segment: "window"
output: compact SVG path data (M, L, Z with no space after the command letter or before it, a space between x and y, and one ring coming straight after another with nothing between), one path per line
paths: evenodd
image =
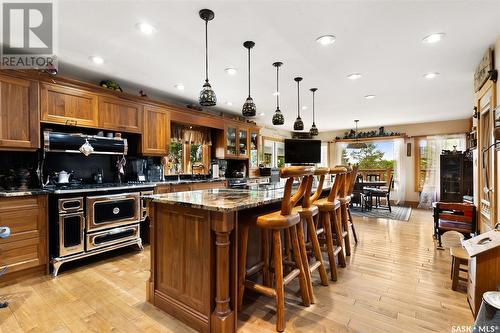
M457 150L465 150L465 135L448 135L446 136L439 136L419 137L415 138L415 187L416 191L421 192L426 181L426 179L435 178L438 165L437 156L439 156L442 150L452 150L456 147Z
M341 156L341 165L358 164L359 168L358 172L365 181L377 181L379 180L389 182L393 173L394 165L394 141L380 141L376 142L366 142L366 148L351 148L348 144L343 148Z
M324 167L328 167L329 165L329 163L328 142L322 142L321 145L321 161L319 165L319 166Z
M170 146L168 160L168 166L169 174L205 174L209 173L210 163L210 158L211 136L210 129L206 128L179 124L171 124L172 142Z

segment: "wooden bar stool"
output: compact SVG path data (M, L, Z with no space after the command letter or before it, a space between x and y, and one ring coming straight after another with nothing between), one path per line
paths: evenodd
M280 178L287 178L281 205L281 210L256 217L256 225L263 230L263 237L268 231L272 233L272 240L274 271L274 289L263 275L264 284L259 284L246 278L262 271L264 276L268 267L268 255L264 250L262 261L247 270L246 263L249 223L242 224L240 242L241 246L238 267L238 307L242 304L245 288L258 292L267 296L276 298L277 315L276 330L280 332L285 329L284 306L285 302L284 293L284 287L298 276L302 300L305 306L310 306L309 290L302 258L306 254L302 253L297 230L297 226L301 221L300 213L292 211L298 201L302 198L309 183L309 176L314 173L314 167L289 167L280 169ZM281 232L289 230L294 259L294 267L287 275L283 277L283 262ZM292 187L295 177L303 177L298 189L292 196Z
M341 206L340 213L340 218L342 229L342 237L344 242L345 254L350 257L351 252L349 230L348 205L350 205L351 197L349 194L350 186L351 175L353 175L353 170L351 166L345 166L346 172L344 183L341 187L339 193L339 199Z
M320 276L322 285L328 286L328 278L323 260L321 249L318 239L316 227L314 223L314 219L318 214L318 206L311 204L318 199L322 192L322 189L325 176L329 172L329 168L323 167L315 168L314 175L305 176L303 181L307 181L307 185L301 205L293 208L292 213L297 213L301 216L301 221L297 226L299 244L301 248L302 261L304 265L306 278L307 280L310 299L311 303L314 303L314 297L311 278L311 273L318 269ZM305 222L308 231L308 235L311 241L311 245L316 261L310 266L307 253L303 227L303 222ZM312 185L314 180L314 176L318 176L320 177L317 189L313 195L311 196Z
M348 221L348 225L350 228L352 232L354 239L354 240L357 245L358 241L357 236L350 209L351 203L353 196L354 189L357 177L358 169L359 171L359 167L358 165L354 165L347 181L349 185L349 187L347 191L347 197L349 201L347 205Z
M323 234L324 238L322 238L323 242L326 243L326 250L329 258L331 279L336 282L337 278L337 271L335 257L337 257L340 267L346 267L346 261L344 253L342 250L342 233L339 221L340 213L340 201L338 200L338 196L340 189L344 184L346 169L342 167L337 167L329 170L329 174L335 175L335 179L329 194L328 197L313 201L313 205L317 206L319 211L319 220L318 227L320 224L322 228L318 228L316 232L318 235ZM333 235L335 235L336 240L336 244L334 244Z
M469 257L467 251L462 247L450 247L450 253L452 257L451 275L452 281L452 290L457 290L458 282L459 280L463 281L467 281L468 279L460 276L460 272L464 272L468 273L468 263ZM461 267L462 265L466 268Z

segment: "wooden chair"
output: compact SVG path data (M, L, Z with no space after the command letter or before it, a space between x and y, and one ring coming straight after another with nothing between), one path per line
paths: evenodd
M460 272L468 272L468 263L469 257L467 251L462 247L450 247L450 252L452 259L451 273L452 285L452 290L457 290L458 282L459 280L464 281L468 281L468 278L460 277ZM465 268L460 266L465 266Z
M303 196L309 183L309 176L313 175L314 167L299 167L295 166L280 169L280 178L287 178L281 205L281 210L258 216L255 223L262 231L264 249L261 261L247 270L246 262L249 228L251 223L243 223L241 227L240 243L241 247L239 255L238 272L238 306L241 307L245 288L249 289L267 296L276 298L277 315L276 330L280 332L285 329L284 306L285 302L284 295L284 286L298 276L302 299L305 306L310 306L309 290L304 265L302 258L307 256L304 246L300 246L297 225L301 223L300 213L292 211L296 204ZM281 233L289 230L294 257L293 270L283 277L283 261ZM269 253L265 249L268 244L267 237L269 231L272 235L272 240L274 271L274 289L271 285L269 277ZM263 284L257 283L246 278L259 272L263 272ZM292 196L292 187L295 177L302 177L301 183L297 191Z
M476 232L476 208L474 205L465 203L449 203L439 202L435 204L434 211L434 223L435 235L437 235L438 241L438 246L442 248L441 237L444 232L453 230L462 233L466 238L470 238L471 234Z
M343 167L330 168L329 175L335 175L335 179L329 194L328 197L314 201L313 200L313 205L317 206L319 211L319 221L318 225L322 226L316 230L318 235L323 234L322 242L326 244L326 250L328 254L331 278L333 281L337 281L337 271L335 259L336 256L340 267L346 267L346 260L345 255L342 249L343 237L340 222L340 209L341 205L338 197L340 189L344 186L345 177L347 170ZM334 242L334 234L335 236L336 242Z
M314 303L314 296L312 286L311 276L310 274L316 270L319 270L322 285L328 286L328 278L323 260L321 249L318 238L318 232L313 219L318 215L318 206L311 204L318 199L322 193L322 191L325 175L329 173L329 168L323 167L319 167L315 169L314 175L306 176L307 185L301 205L296 207L291 211L294 213L299 213L302 221L297 225L299 244L302 250L301 252L303 255L302 260L306 269L305 273L308 284L309 294L311 303ZM310 265L307 254L305 238L304 236L302 222L306 224L311 247L316 260L314 264ZM319 176L318 185L315 193L311 196L312 185L314 180L314 176Z
M394 186L394 180L392 175L389 184L389 186L384 186L379 188L375 187L365 187L364 190L365 195L369 198L370 202L375 198L376 202L375 207L378 208L385 208L389 210L389 212L392 212L392 209L390 201L390 196L391 190ZM381 198L385 198L386 202L386 206L382 206L381 203Z
M349 177L350 177L348 181L349 185L349 187L347 193L347 197L351 199L351 203L354 196L354 193L355 185L359 176L358 174L359 166L355 164L352 168L352 171ZM352 217L350 207L352 206L348 203L347 208L349 227L351 228L356 245L358 242L357 236L354 224Z

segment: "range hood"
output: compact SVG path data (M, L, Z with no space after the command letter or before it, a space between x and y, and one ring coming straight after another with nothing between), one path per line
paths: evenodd
M92 146L93 150L90 154L125 155L127 154L128 147L126 139L116 138L110 138L99 136L95 136L77 133L64 133L60 132L44 131L44 150L47 152L54 152L75 153L82 154L81 147L87 143Z

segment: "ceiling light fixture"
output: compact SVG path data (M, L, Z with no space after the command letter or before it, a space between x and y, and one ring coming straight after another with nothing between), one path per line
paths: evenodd
M369 95L365 95L364 98L366 99L370 99L368 100L373 99L377 96L376 95L370 94Z
M261 112L260 114L259 112L259 116L263 117L264 115L265 117L265 113Z
M175 85L175 89L176 88L179 90L184 90L185 88L185 86L181 83L179 83Z
M431 34L423 38L422 42L425 43L429 44L433 44L438 42L442 40L445 36L447 34L443 33L433 33L435 34Z
M353 73L351 74L350 74L346 77L351 80L356 80L362 77L362 74L358 73Z
M242 109L242 113L244 117L255 117L256 113L256 106L252 98L250 93L251 89L251 60L250 51L255 45L256 44L252 41L246 41L243 45L247 50L248 48L248 96L244 104Z
M153 25L143 22L136 24L136 28L141 32L147 35L150 35L156 32L156 28Z
M104 63L104 59L102 57L98 56L90 56L89 59L95 64L100 65Z
M436 72L431 72L424 74L424 78L429 79L433 79L437 77L440 73Z
M232 102L228 101L226 101L225 104L229 106L232 106L234 104Z
M336 37L333 35L324 35L317 38L316 41L317 42L323 46L331 45L332 44L336 41Z
M225 71L227 74L232 76L237 74L237 69L233 67L232 67L225 68Z
M304 128L304 124L300 116L300 80L301 82L303 78L301 77L296 77L295 76L294 81L297 82L297 108L298 114L296 119L294 123L294 130L297 131L302 131Z
M303 110L307 110L308 108L308 106L305 106L305 105L300 108Z
M208 9L203 9L199 11L199 17L205 21L205 59L206 79L199 97L199 104L203 106L215 106L217 102L216 94L209 83L208 72L208 21L211 21L214 17L214 12Z
M319 133L315 123L315 93L317 90L317 88L311 88L310 90L312 93L312 97L313 97L312 101L313 113L313 121L312 126L309 131L311 136L317 136Z
M279 89L279 67L283 65L283 63L281 62L276 62L272 64L274 65L272 66L276 67L276 92L272 94L277 97L276 98L276 110L273 116L272 120L272 124L275 125L283 125L284 123L284 117L279 107L279 96L280 98Z
M363 149L367 148L367 144L364 142L359 142L357 137L358 125L359 120L354 120L355 122L355 141L351 143L350 142L347 146L348 149Z

